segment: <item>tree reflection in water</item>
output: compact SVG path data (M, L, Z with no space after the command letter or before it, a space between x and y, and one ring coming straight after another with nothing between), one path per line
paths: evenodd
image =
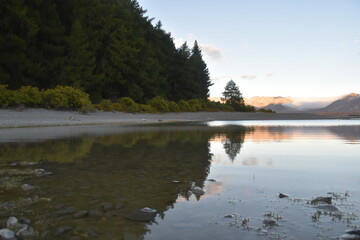
M94 232L98 239L112 239L119 236L137 236L141 238L148 232L147 223L132 222L126 219L126 215L138 208L151 207L158 211L161 218L165 217L167 210L174 207L178 198L189 199L192 184L203 188L210 170L211 156L209 141L216 136L225 136L224 145L225 150L231 160L235 159L244 141L246 131L244 127L208 127L200 125L184 127L149 127L137 132L115 134L100 136L83 136L67 139L54 139L42 142L0 144L0 162L8 165L12 162L27 161L41 161L35 168L43 168L54 172L54 175L46 178L28 178L25 183L37 186L37 190L26 194L22 191L10 192L8 198L18 199L32 197L48 198L52 201L39 205L30 205L25 212L9 212L8 214L19 215L33 219L35 229L43 229L43 236L38 239L52 239L52 229L63 226L72 226L74 230L64 234L64 239L89 233L89 229ZM59 218L50 216L52 212L62 206L74 207L79 210L90 210L99 209L103 202L120 203L125 205L119 210L103 211L103 217L96 219L90 217L75 219L70 215ZM6 221L7 214L3 214L1 220Z

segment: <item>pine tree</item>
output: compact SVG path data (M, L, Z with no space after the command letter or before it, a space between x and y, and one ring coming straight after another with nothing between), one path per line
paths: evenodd
M220 99L230 106L231 106L236 110L240 110L244 105L244 100L238 86L236 84L233 80L231 80L226 84L225 89L225 91L221 94L223 94L223 98Z
M202 53L197 41L196 40L192 49L192 54L190 58L190 61L192 69L192 74L193 80L197 85L197 91L198 92L194 93L197 98L207 99L209 96L209 87L213 85L210 80L209 71L206 64L203 60L202 55Z

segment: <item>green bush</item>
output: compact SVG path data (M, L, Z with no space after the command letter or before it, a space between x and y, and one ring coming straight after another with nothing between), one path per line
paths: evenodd
M157 110L153 107L149 105L141 104L139 104L139 111L142 113L155 113L156 111Z
M41 91L36 87L26 86L24 86L19 89L15 91L13 91L14 93L14 102L18 105L22 104L28 107L36 107L41 105L43 101L43 99Z
M44 104L45 107L57 109L80 109L91 105L88 94L80 90L67 86L58 86L56 87L57 88L45 90L43 94Z
M205 108L205 101L201 99L192 99L187 101L190 107L190 111L195 112L199 111L203 111Z
M107 99L103 99L100 103L96 105L97 109L103 111L114 111L115 109L114 105L111 101Z
M257 110L257 112L270 113L275 113L277 112L270 109L267 109L261 108Z
M206 111L213 112L218 111L231 112L235 110L230 106L231 105L220 103L221 102L210 101L206 104L205 112Z
M11 91L7 89L7 85L0 85L0 106L2 107L6 107L10 105Z
M178 105L180 109L181 112L187 112L191 111L191 108L188 102L183 100L180 100L178 103Z
M181 112L181 110L177 103L173 101L168 101L168 104L170 112Z
M135 112L139 112L140 110L139 104L135 103L132 98L126 97L124 97L120 99L119 102L121 109L121 111L133 113Z
M158 96L153 98L148 101L148 105L152 106L155 109L159 112L169 112L170 110L168 104L168 102L163 98Z

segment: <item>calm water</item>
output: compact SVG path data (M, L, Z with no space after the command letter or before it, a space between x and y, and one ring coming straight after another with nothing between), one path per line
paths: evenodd
M36 235L35 239L249 239L327 239L341 236L347 228L360 228L360 120L330 120L326 121L260 121L218 122L129 127L118 126L100 127L77 127L0 130L0 227L4 228L8 216L30 219ZM145 206L159 211L156 217L152 222L134 222L125 217L130 213ZM333 197L333 204L339 211L332 211L317 208L309 203L314 197ZM38 177L33 175L33 169L41 169L53 172L53 175ZM206 192L198 198L191 191L192 186L198 186ZM89 211L93 213L75 219L73 213L82 210ZM288 194L289 198L278 198L279 193ZM25 189L24 184L28 184L32 189Z

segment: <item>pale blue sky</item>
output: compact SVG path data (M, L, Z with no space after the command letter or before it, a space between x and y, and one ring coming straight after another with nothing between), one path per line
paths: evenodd
M338 96L354 92L360 93L360 0L230 0L138 0L139 4L148 11L146 15L155 18L155 22L161 19L164 29L172 34L176 43L187 41L191 47L195 39L199 41L214 84L211 88L211 96L215 97L220 96L227 81L233 79L237 84L245 97L260 96L324 97Z

